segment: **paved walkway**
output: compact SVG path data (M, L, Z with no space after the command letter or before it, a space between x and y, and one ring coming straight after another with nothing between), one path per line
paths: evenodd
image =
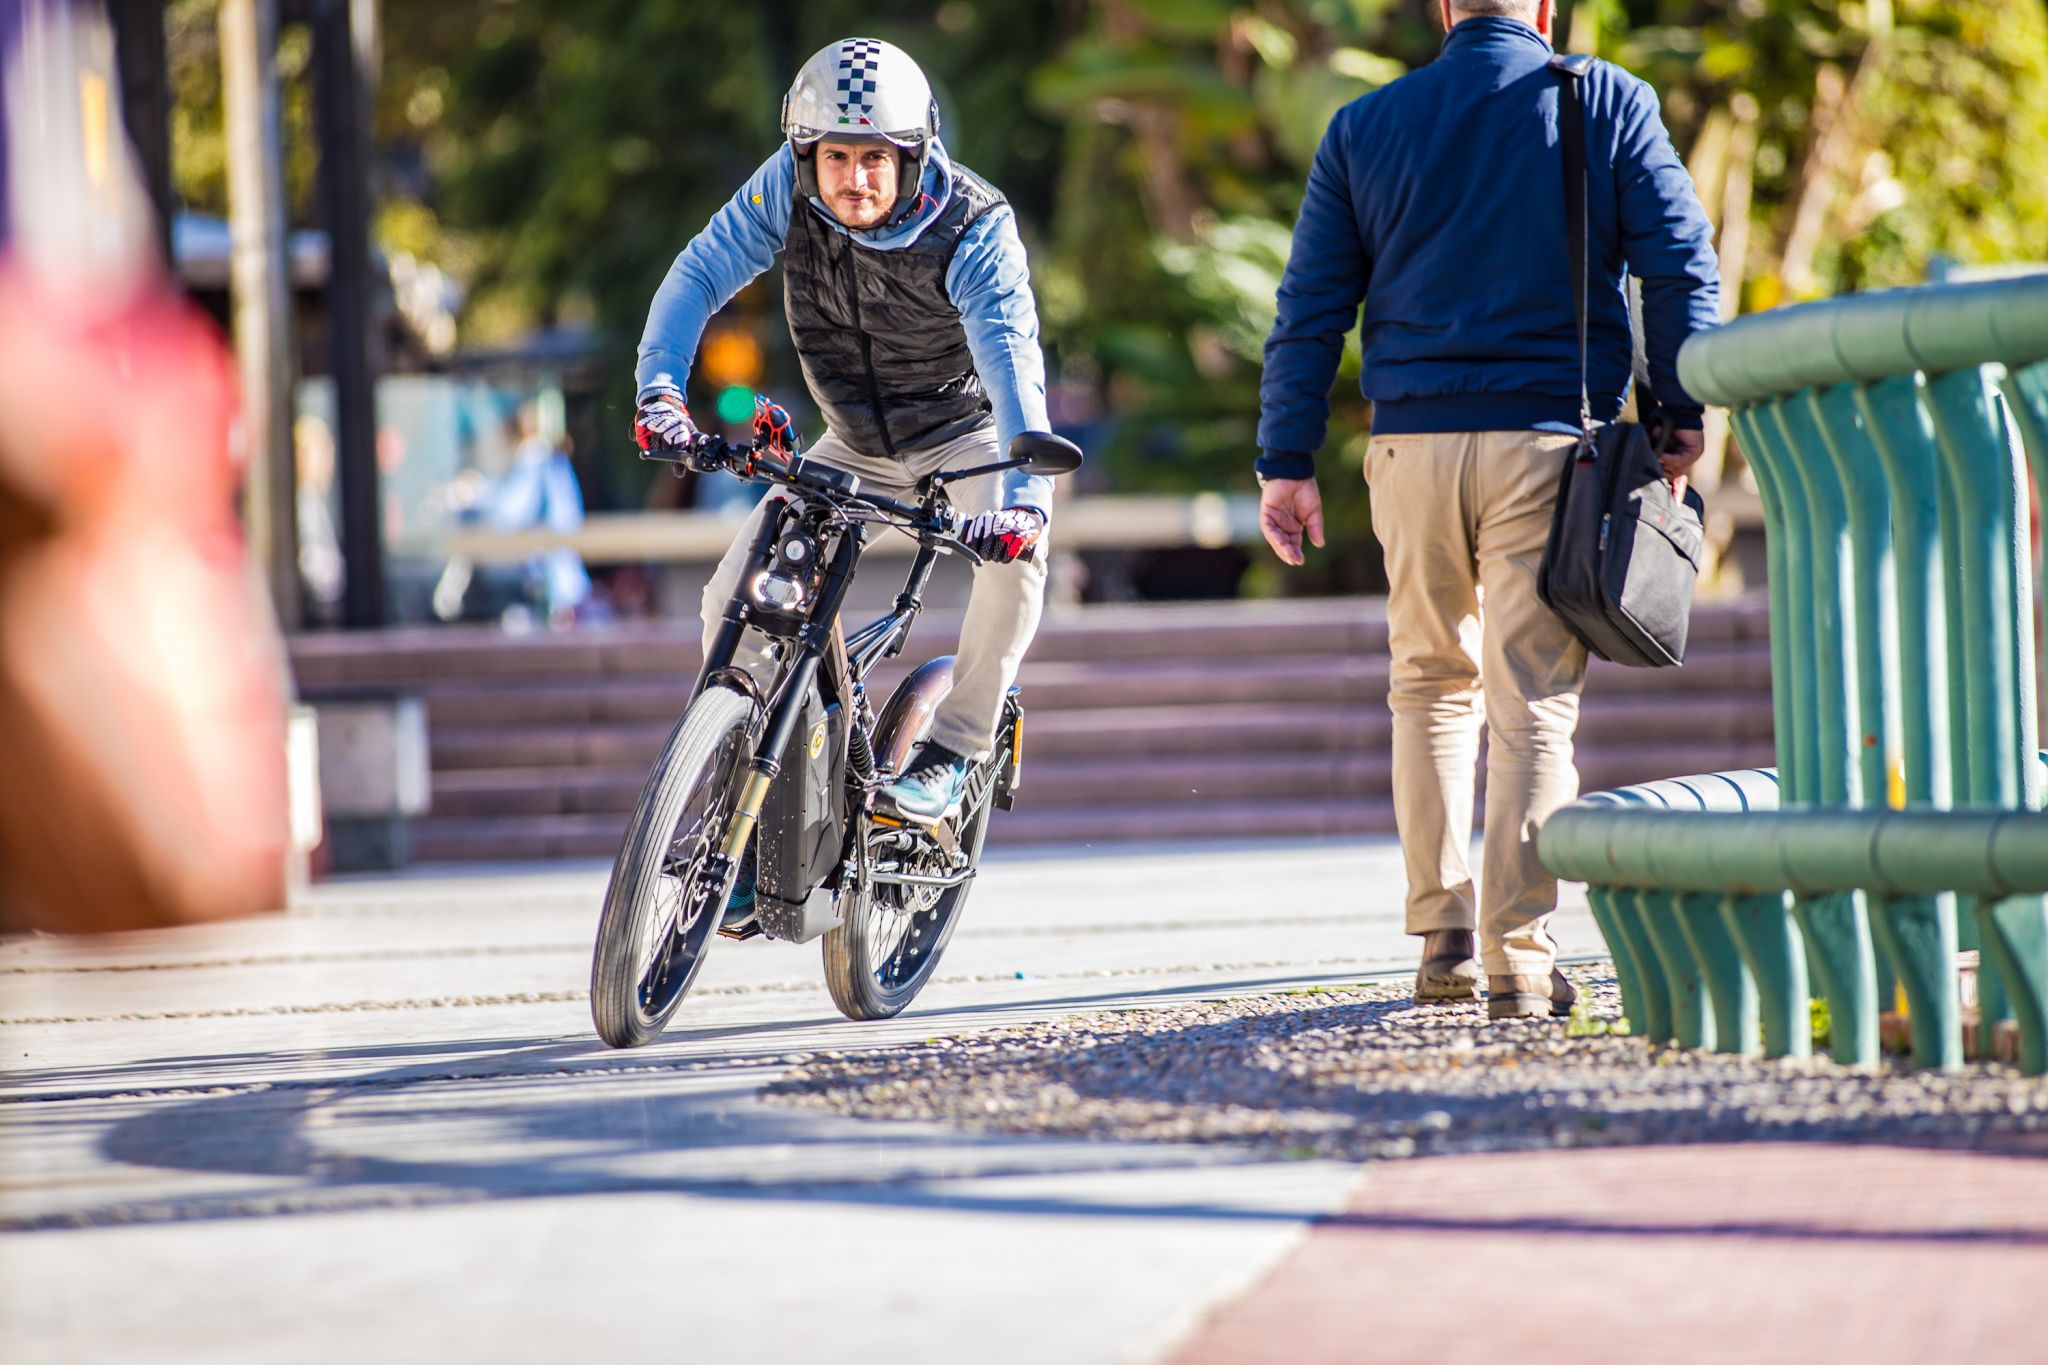
M27 1362L547 1361L682 1355L692 1359L1030 1362L1584 1360L1810 1361L1837 1344L1868 1360L2033 1357L2028 1289L2048 1272L2048 1166L2019 1144L1995 1154L1786 1144L1449 1157L1372 1165L1254 1160L1234 1148L970 1135L934 1124L866 1122L760 1102L757 1091L802 1058L1112 1009L1330 984L1408 968L1397 852L1384 842L1021 857L991 862L937 981L911 1016L870 1026L840 1021L824 996L815 947L721 943L676 1029L649 1049L612 1053L591 1036L584 993L601 868L479 872L321 886L293 914L248 923L85 943L43 939L0 942L0 1359ZM1568 954L1598 948L1581 904L1558 923Z
M1345 1199L1357 1170L1336 1162L1257 1163L1228 1148L976 1137L932 1125L860 1122L758 1103L754 1093L797 1057L1118 1007L1342 981L1405 967L1412 948L1399 932L1397 852L1385 841L1340 847L1275 845L992 860L937 980L910 1016L870 1026L840 1020L825 997L816 946L721 942L678 1024L654 1047L613 1053L593 1038L584 995L602 868L324 885L288 917L90 943L24 939L0 945L0 1220L0 1360L28 1362L137 1361L581 1360L677 1353L700 1360L1152 1361ZM1559 925L1575 951L1598 946L1582 908Z

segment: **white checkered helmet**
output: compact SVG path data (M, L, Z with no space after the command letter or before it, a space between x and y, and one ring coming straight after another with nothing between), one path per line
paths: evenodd
M807 196L816 195L815 145L824 138L887 141L904 153L905 166L899 178L896 211L913 202L919 191L925 155L939 128L939 113L928 82L915 61L894 45L875 39L852 37L825 46L803 65L782 104L781 127L794 155L799 192Z

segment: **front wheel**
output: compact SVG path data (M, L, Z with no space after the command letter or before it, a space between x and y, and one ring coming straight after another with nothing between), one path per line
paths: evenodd
M719 859L747 767L750 702L735 690L710 686L690 704L646 782L614 864L598 929L591 979L592 1014L599 1036L612 1047L639 1046L657 1037L694 982L722 916L735 871Z
M826 984L835 1004L848 1019L873 1020L894 1016L906 1008L927 983L953 933L973 883L1012 740L1008 724L996 741L995 756L981 763L969 786L956 827L957 857L947 853L928 832L863 823L868 869L921 880L915 883L868 880L848 900L841 923L823 937Z

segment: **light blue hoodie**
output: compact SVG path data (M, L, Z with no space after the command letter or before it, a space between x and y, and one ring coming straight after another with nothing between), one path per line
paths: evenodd
M638 353L636 377L640 397L659 392L682 396L699 342L711 315L769 267L786 243L796 197L794 157L786 143L765 162L677 258L655 296ZM954 254L945 279L948 300L958 309L976 369L990 400L1000 450L1022 431L1051 431L1045 404L1044 367L1026 257L1011 209L1005 204L985 214L967 230ZM904 221L871 231L848 230L816 197L808 197L805 208L865 249L888 251L910 246L947 208L954 185L950 160L942 144L934 143L926 159L920 204ZM1034 508L1050 518L1050 479L1014 471L1005 476L1006 505Z

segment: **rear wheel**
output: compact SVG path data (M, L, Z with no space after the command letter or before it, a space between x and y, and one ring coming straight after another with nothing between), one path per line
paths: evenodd
M825 935L823 945L826 984L835 1004L849 1019L870 1020L891 1017L907 1007L929 980L953 932L973 883L1010 741L1007 725L995 744L995 756L981 764L955 826L959 859L946 852L929 832L868 824L864 830L868 868L940 882L967 875L952 885L937 886L866 881L846 907L841 923Z
M656 1038L691 987L722 917L735 869L717 864L746 770L751 703L736 691L712 686L691 703L647 780L615 861L598 930L591 979L592 1015L600 1038L613 1047L639 1046Z

